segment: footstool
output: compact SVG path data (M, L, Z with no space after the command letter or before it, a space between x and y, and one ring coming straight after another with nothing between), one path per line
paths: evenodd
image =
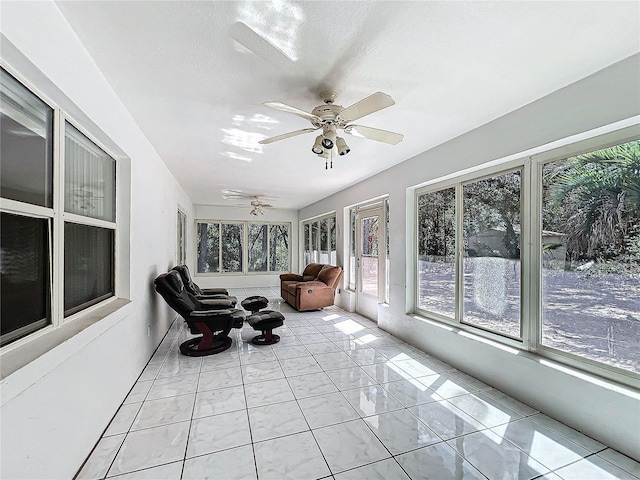
M267 345L274 344L280 341L280 336L272 333L272 330L283 325L284 317L282 313L270 310L263 310L248 317L247 321L251 327L262 332L263 333L252 338L252 343L256 345Z
M242 300L241 304L244 309L254 314L262 309L267 307L268 303L268 299L263 296L251 296Z

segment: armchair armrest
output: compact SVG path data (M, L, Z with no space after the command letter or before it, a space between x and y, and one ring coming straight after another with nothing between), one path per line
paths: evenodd
M231 309L234 305L233 301L227 298L198 298L199 303L207 310L215 309L219 310L220 309Z
M288 273L284 274L281 274L279 277L281 281L302 281L303 277L300 275L292 273Z
M227 309L220 309L218 310L195 310L190 313L190 317L216 317L230 315L233 313L233 310Z

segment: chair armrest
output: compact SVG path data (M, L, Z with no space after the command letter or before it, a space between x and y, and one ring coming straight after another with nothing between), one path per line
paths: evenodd
M228 309L233 308L234 304L233 301L227 298L197 298L202 307L208 310L211 309Z
M281 274L279 277L281 281L301 281L303 280L303 276L296 274L291 273L287 273L285 274Z
M222 294L206 294L196 295L194 296L200 301L210 299L228 299L228 295Z
M189 317L201 317L205 318L208 317L212 317L227 316L232 314L234 310L226 309L221 309L217 310L195 310L190 313Z

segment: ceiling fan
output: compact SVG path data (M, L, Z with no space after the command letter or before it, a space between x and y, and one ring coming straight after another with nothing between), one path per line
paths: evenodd
M266 209L277 211L278 209L272 205L264 202L259 198L277 198L261 194L248 193L237 190L222 190L222 195L223 199L251 199L248 207L253 208L249 213L255 216L264 215Z
M346 108L334 104L338 93L331 91L324 91L319 96L325 103L316 107L309 113L297 108L276 101L263 102L265 106L297 115L310 121L314 128L307 128L287 133L261 140L259 144L267 144L322 129L322 134L317 137L311 151L326 160L335 149L340 156L350 153L350 149L343 138L337 136L337 131L342 130L346 133L389 144L395 145L402 141L404 135L388 131L354 124L351 122L395 104L394 100L387 94L380 92L375 93Z

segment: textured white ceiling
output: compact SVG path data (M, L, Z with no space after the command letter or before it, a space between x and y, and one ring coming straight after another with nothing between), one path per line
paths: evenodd
M235 189L278 197L270 202L281 208L300 208L578 80L640 50L639 2L452 2L362 2L295 2L282 0L273 2L101 1L57 1L58 7L169 168L196 204L226 205L221 189ZM346 135L352 153L334 160L334 169L325 171L324 162L310 151L315 134L304 135L267 145L257 144L260 139L311 126L305 119L260 105L265 101L279 101L309 112L321 102L317 95L326 88L339 92L337 103L346 107L379 90L392 96L397 104L357 121L361 124L405 134L404 142L394 146Z

